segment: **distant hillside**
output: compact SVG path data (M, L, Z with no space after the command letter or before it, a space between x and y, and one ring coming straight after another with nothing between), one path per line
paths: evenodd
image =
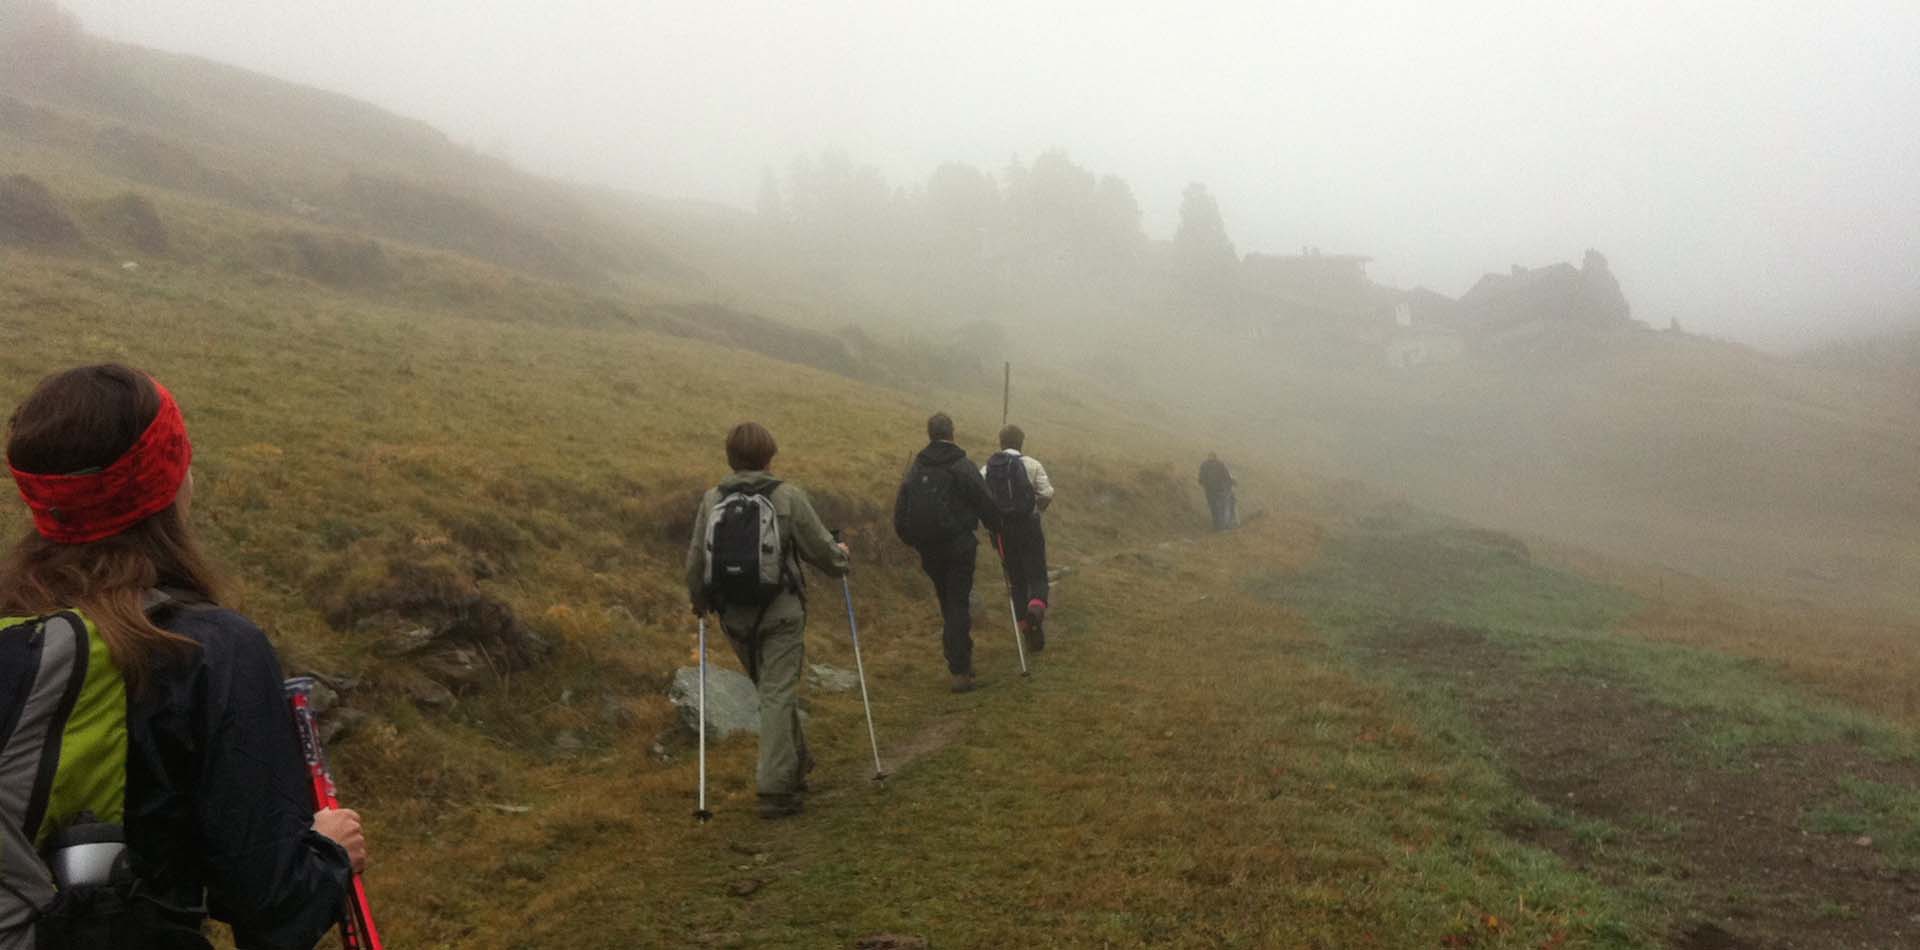
M1803 365L1840 372L1878 376L1920 387L1920 328L1885 333L1865 338L1831 342L1814 347L1802 353L1797 360Z
M1601 258L1492 278L1460 301L1367 283L1362 255L1237 258L1211 198L1190 188L1183 239L1148 240L1130 187L1052 150L994 173L945 164L924 182L895 187L842 154L803 159L768 180L757 212L547 182L456 145L428 126L349 99L195 59L94 40L42 0L0 0L0 204L0 240L41 252L200 270L206 277L352 294L383 307L498 322L634 329L706 341L883 385L992 391L1001 360L1060 374L1077 405L1119 407L1162 426L1240 431L1244 454L1349 473L1515 530L1536 530L1625 552L1644 542L1698 569L1807 579L1806 590L1850 597L1887 586L1882 565L1920 548L1907 528L1916 512L1912 338L1820 351L1794 363L1634 323L1623 289ZM1489 326L1512 340L1495 348L1473 345Z
M0 142L57 153L104 174L250 209L450 250L539 275L588 284L604 284L622 276L667 277L686 273L686 266L661 252L637 222L600 215L589 198L570 188L541 180L453 143L441 131L355 100L204 60L99 40L83 34L69 17L45 0L0 0Z

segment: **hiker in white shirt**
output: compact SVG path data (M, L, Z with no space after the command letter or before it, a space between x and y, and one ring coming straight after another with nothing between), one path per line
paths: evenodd
M1050 601L1045 538L1040 514L1051 505L1055 490L1041 462L1023 453L1024 431L1011 424L1000 431L1000 449L981 470L990 494L1001 511L1003 527L996 537L1010 581L1015 611L1025 613L1020 625L1029 652L1037 653L1045 649L1044 622Z

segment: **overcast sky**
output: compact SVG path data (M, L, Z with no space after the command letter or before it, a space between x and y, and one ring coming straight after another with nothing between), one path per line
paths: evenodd
M190 52L354 95L440 126L459 140L506 154L534 172L751 207L761 168L832 147L881 168L892 181L922 180L942 160L993 167L1055 147L1132 183L1154 236L1170 235L1183 185L1197 179L1213 188L1240 250L1296 251L1304 244L1373 255L1376 280L1461 294L1482 272L1607 252L1640 318L1780 346L1869 320L1920 315L1920 2L1729 2L1268 2L1204 4L979 0L965 3L564 0L66 0L94 32L165 49Z

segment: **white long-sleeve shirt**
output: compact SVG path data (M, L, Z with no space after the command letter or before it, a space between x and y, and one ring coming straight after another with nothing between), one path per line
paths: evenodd
M1043 465L1036 459L1013 449L1003 449L999 454L1007 454L1020 458L1022 462L1035 495L1037 510L1045 510L1050 504L1054 496L1054 489ZM981 472L984 479L987 467L982 465Z

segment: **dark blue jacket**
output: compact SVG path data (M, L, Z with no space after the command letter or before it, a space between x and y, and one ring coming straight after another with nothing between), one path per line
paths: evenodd
M126 830L137 873L160 898L184 910L179 916L194 934L206 913L233 926L239 947L308 950L338 921L352 874L345 849L312 830L313 792L283 689L281 664L265 635L246 618L230 610L204 606L168 606L154 618L161 627L193 641L199 650L155 673L142 693L129 700ZM208 948L205 938L184 934L163 945L169 948Z

